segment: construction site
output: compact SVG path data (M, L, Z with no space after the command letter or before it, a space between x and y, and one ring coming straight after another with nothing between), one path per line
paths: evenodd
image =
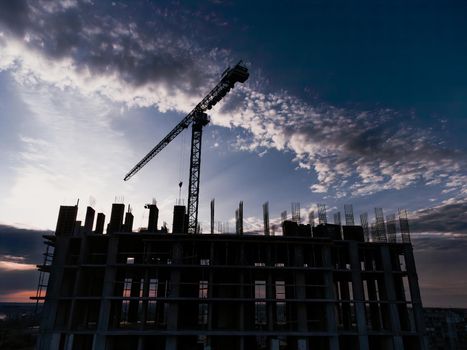
M279 220L270 220L268 202L263 204L263 226L260 232L244 230L243 201L235 211L235 230L215 228L215 202L211 201L210 232L202 233L198 219L202 132L210 120L206 113L238 83L244 83L250 74L241 62L223 73L220 81L190 113L124 177L129 180L178 135L191 125L192 134L187 207L179 201L173 208L172 228L159 224L159 209L155 201L145 206L148 211L147 227L133 229L133 212L122 203L114 203L107 224L105 215L88 206L83 220L78 220L78 205L60 207L55 234L44 236L45 249L35 301L44 303L37 350L103 350L135 349L179 350L192 349L213 350L262 349L274 350L425 349L423 312L406 211L384 216L383 208L375 208L374 220L370 220L368 213L362 213L357 224L352 205L345 205L342 221L340 212L335 212L330 224L325 204L318 204L316 210L303 213L299 203L292 203L291 216L284 210Z

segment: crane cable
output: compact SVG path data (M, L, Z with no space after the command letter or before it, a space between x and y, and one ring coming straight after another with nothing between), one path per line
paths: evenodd
M187 149L186 151L186 131L183 131L181 137L181 143L179 157L179 167L178 172L179 184L178 182L179 189L178 204L180 205L182 204L181 197L181 190L183 183L183 174L185 170L186 162L185 163Z

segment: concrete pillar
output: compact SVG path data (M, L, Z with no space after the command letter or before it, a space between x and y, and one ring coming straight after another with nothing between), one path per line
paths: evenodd
M244 303L242 302L239 307L240 307L239 312L239 328L240 332L245 330L244 318L245 320L244 309ZM240 291L239 298L243 298L245 297L244 292L244 286L245 282L244 273L242 270L240 273L240 279L239 279L241 287L240 286ZM239 341L240 341L240 350L244 350L244 337L242 336Z
M100 350L106 348L106 339L104 332L108 330L110 320L111 300L109 299L113 294L114 286L116 275L116 267L115 267L118 250L118 237L114 235L109 238L108 244L105 274L101 302L98 322L96 332L93 341L93 350Z
M178 328L178 302L169 302L169 308L167 318L167 331L176 331ZM170 279L170 286L169 297L173 298L177 298L179 296L180 276L180 271L177 269L172 269ZM172 260L174 264L179 264L182 262L183 252L183 246L179 243L173 244L173 251ZM169 335L166 339L166 350L177 350L177 335Z
M352 325L352 321L351 308L350 302L343 302L341 303L342 313L342 317L343 325L344 329L351 329ZM346 280L341 280L339 281L340 293L340 298L338 299L345 300L350 300L350 290L348 282L350 281Z
M84 231L86 233L91 233L92 231L93 225L94 223L95 211L92 207L88 206L87 209L85 218Z
M73 350L74 334L69 334L66 336L65 349L66 350Z
M396 295L394 285L392 269L391 257L388 245L380 245L380 251L384 273L384 277L385 289L387 294L388 304L388 308L390 324L391 329L394 334L393 339L393 350L404 349L403 343L403 339L400 335L400 323L398 311L396 303Z
M240 303L239 318L239 330L244 332L245 328L244 304L244 303ZM241 269L239 278L240 288L239 298L245 298L245 292L244 294L245 286L244 288L245 282L245 278L243 269L242 271ZM244 248L244 244L241 245L240 258L240 264L245 264ZM240 349L242 349L243 350L244 346L244 338L243 336L240 340Z
M273 331L274 327L274 313L275 303L273 302L267 302L267 328L269 331ZM274 282L271 275L271 271L267 273L266 284L266 298L269 299L274 299L275 297L275 293Z
M148 298L149 296L149 280L150 278L149 273L147 267L144 271L144 276L143 289L142 294L144 298ZM141 327L143 330L146 326L148 315L148 301L149 300L145 299L142 302L142 314Z
M361 267L359 255L359 246L358 242L350 241L348 245L352 277L353 299L354 299L356 320L359 337L359 350L368 350L369 348L367 329L367 324L365 308L365 300L361 275Z
M213 269L208 269L209 273L208 278L208 298L212 298L214 297L213 290L214 279L213 278ZM212 303L208 303L208 325L207 330L210 331L213 329L212 322L213 310ZM210 255L209 264L211 265L215 264L214 257L214 244L212 241L210 244ZM207 339L207 343L204 348L210 349L211 339L208 335Z
M306 298L306 292L305 283L306 285L305 277L303 272L297 271L295 278L295 298L304 301ZM297 322L298 320L297 330L300 332L306 332L308 328L307 325L307 316L306 303L296 303L297 311ZM304 262L303 251L303 247L297 245L294 249L294 265L298 267L303 267Z
M333 280L333 271L331 255L331 245L323 245L322 249L323 257L323 267L329 270L324 271L325 293L325 298L330 301L326 303L326 331L330 334L329 339L329 350L339 350L339 340L337 334L337 330L335 310L335 302L336 298Z
M79 304L78 306L75 298L79 296L80 290L83 290L82 286L83 274L83 268L81 265L85 263L86 258L87 254L87 244L88 240L86 231L81 237L81 241L79 254L78 261L78 266L76 274L74 287L72 293L72 297L70 310L70 314L68 322L68 327L67 325L68 330L72 330L73 326L73 322L76 322L75 319L77 311L76 308L79 308ZM86 280L85 283L89 283Z
M380 313L380 309L378 303L370 303L369 307L371 324L372 326L372 330L380 330L381 326ZM377 295L375 283L376 283L375 279L371 276L371 277L367 278L367 285L368 299L371 301L378 301L378 297ZM370 254L367 252L368 255L364 257L365 261L365 271L374 271L374 254Z
M276 298L275 291L275 282L273 278L270 269L267 274L266 285L266 298L272 300ZM267 302L267 309L268 331L274 331L274 318L275 302ZM272 264L271 257L271 247L267 245L267 255L266 259L265 264L268 265Z
M140 336L138 337L137 350L144 350L144 336Z
M412 303L412 306L415 323L416 330L419 335L420 342L419 343L421 350L427 349L427 346L425 336L425 327L422 302L419 288L418 279L412 245L409 242L404 245L404 255L407 272L409 286Z
M68 250L70 237L66 236L56 236L55 248L54 252L53 263L48 282L45 302L43 308L42 315L47 315L47 317L42 317L40 327L40 331L39 340L37 346L37 350L58 350L60 339L60 333L53 332L58 305L58 298L62 284L65 261L68 254Z
M128 311L128 321L131 323L136 323L139 321L138 318L139 298L141 290L141 279L142 275L141 271L134 270L132 274L132 281L130 293L130 297L134 298L136 299L130 300Z

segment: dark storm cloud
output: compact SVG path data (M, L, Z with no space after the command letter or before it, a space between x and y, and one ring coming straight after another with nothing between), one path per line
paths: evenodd
M461 202L459 203L448 204L431 208L423 209L417 212L415 218L411 220L411 231L416 232L424 233L424 232L445 233L465 235L467 236L467 202ZM467 249L467 240L464 243Z
M12 226L0 225L0 296L6 295L23 290L33 290L37 287L38 273L34 266L38 264L42 263L44 247L42 235L49 234L53 232L47 231L21 229ZM13 265L7 268L9 262L22 264L18 266ZM29 265L25 271L20 268L25 267Z
M77 70L86 70L97 75L107 75L116 74L129 85L138 86L150 83L162 83L169 89L177 89L194 95L210 80L201 61L201 56L205 55L184 36L173 23L162 14L155 11L151 14L154 18L150 21L136 21L132 14L131 9L127 9L127 14L109 6L83 1L50 2L46 1L0 1L0 27L9 34L27 42L29 47L52 59L71 58ZM139 8L139 4L133 6Z
M20 0L15 1L5 0L0 0L0 23L2 23L12 32L18 35L23 34L26 26L27 26L29 10L26 1Z
M53 233L50 231L28 230L4 225L0 225L0 257L5 256L20 257L24 258L23 263L36 264L41 262L42 255L44 248L42 235Z

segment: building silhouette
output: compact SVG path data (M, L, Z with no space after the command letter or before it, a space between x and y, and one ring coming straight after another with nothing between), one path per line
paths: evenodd
M467 350L467 309L447 308L425 308L424 313L426 326L427 346L427 350L437 350L441 349L448 350Z
M227 350L232 349L333 349L425 349L423 312L412 248L403 216L400 225L402 235L396 235L393 217L389 216L386 222L369 225L366 216L361 216L362 225L354 225L353 214L346 213L346 225L338 223L329 224L320 206L320 223L315 227L311 212L309 224L301 224L297 203L290 221L285 214L282 218L282 235L273 235L275 224L260 234L243 233L243 204L237 212L236 234L186 234L186 215L182 205L174 208L174 232L168 233L166 228L158 229L158 209L155 203L146 206L150 211L148 228L133 232L131 212L118 203L113 205L106 235L103 231L105 217L101 212L97 216L97 227L93 230L94 211L88 209L84 226L77 219L77 206L61 206L55 235L44 236L47 248L36 299L45 299L37 350L195 349Z

